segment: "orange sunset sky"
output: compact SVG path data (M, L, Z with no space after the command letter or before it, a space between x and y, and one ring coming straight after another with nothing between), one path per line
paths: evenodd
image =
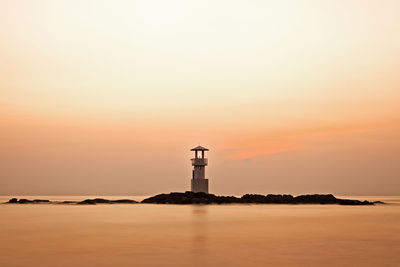
M264 193L400 194L400 0L292 0L274 1L190 0L146 1L4 0L0 2L0 194L95 194L146 195L163 192L188 190L191 178L190 149L200 144L210 149L206 177L210 179L210 192L220 194Z

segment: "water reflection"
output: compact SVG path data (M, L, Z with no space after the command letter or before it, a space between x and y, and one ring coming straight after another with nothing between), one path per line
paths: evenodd
M388 197L394 201L387 205L365 206L311 205L181 205L54 205L0 205L0 235L3 239L0 243L0 266L41 266L45 267L62 266L107 267L144 266L150 267L167 266L185 267L190 266L244 266L248 267L273 266L399 266L400 214L400 203L400 198ZM384 197L367 198L387 201ZM85 199L81 195L74 199Z
M195 266L204 265L206 261L207 249L207 241L208 237L207 233L207 229L208 205L193 205L192 208L192 247L193 263Z

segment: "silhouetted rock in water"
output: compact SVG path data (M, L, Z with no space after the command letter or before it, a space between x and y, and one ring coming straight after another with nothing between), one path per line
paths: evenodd
M95 199L88 199L81 201L76 204L85 205L94 205L97 203L93 200Z
M49 200L39 199L30 200L26 199L22 199L12 198L7 202L5 203L26 204L38 204L42 203L55 204L93 204L124 204L129 204L138 203L137 201L128 199L113 200L101 199L103 198L88 199L81 201L57 201L53 202Z
M338 201L338 199L331 194L322 195L320 194L315 194L311 195L301 195L293 198L294 203L305 204L339 204Z
M184 193L173 192L169 194L160 194L143 200L142 203L146 203L169 204L214 204L212 203L218 204L237 203L241 203L241 199L231 196L218 196L201 192L196 193L188 191Z
M373 205L376 203L374 202L370 202L365 200L365 201L354 200L344 199L338 199L338 204L343 205Z
M264 195L254 194L246 194L241 197L242 202L245 203L262 203L281 204L286 204L293 203L293 196L289 195L280 195L269 194L265 196Z
M267 195L253 194L247 194L239 198L231 196L217 196L212 194L187 192L183 193L174 192L167 194L160 194L143 200L142 203L171 204L218 204L241 203L245 203L249 204L253 203L258 204L329 204L352 205L373 205L375 202L343 199L339 199L330 194L323 195L319 194L309 195L302 195L295 197L291 195L275 195L271 194Z
M119 200L112 200L112 203L127 204L131 204L138 203L138 201L127 199L123 199Z
M111 203L111 201L106 199L98 198L96 198L92 200L95 204L99 203L100 204L107 204Z
M167 194L160 194L143 200L142 203L171 204L229 204L233 203L256 204L329 204L352 205L364 205L385 204L384 202L378 201L373 202L356 200L343 199L339 199L330 194L320 195L322 194L306 195L302 195L294 197L291 195L278 195L270 194L266 195L254 194L245 194L240 198L232 196L218 196L201 192L197 193L188 191L184 193L174 192ZM60 201L51 202L50 200L36 199L32 200L12 198L6 203L17 204L38 204L42 203L63 204L96 205L94 204L131 204L138 203L137 201L128 199L112 200L102 199L104 198L87 199L79 202L77 201Z
M24 199L22 199L13 198L11 199L6 203L16 203L21 204L38 203L50 203L50 200L36 199L32 200Z
M11 199L6 203L16 203L21 204L38 203L50 203L50 200L36 199L32 200L24 199L22 199L13 198Z
M32 200L24 199L19 199L18 202L20 204L24 204L33 203L33 201Z
M104 204L115 204L113 203L120 204L129 204L138 203L137 201L128 199L114 200L109 200L100 198L97 198L93 199L87 199L77 203L77 204L84 205Z
M17 198L13 198L11 199L6 203L18 203L18 199Z

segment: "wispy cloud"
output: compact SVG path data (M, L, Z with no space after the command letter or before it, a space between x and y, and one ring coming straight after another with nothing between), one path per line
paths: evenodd
M225 145L226 157L230 159L247 159L254 158L265 155L269 155L284 152L304 149L310 145L310 142L305 142L309 140L314 140L329 139L333 134L347 133L351 133L359 131L364 131L395 126L399 124L397 119L392 121L358 124L323 124L307 127L302 127L264 131L256 133L251 132L235 136L226 142Z

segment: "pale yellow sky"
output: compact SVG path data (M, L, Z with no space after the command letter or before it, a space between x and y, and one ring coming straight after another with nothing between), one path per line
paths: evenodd
M329 192L343 194L400 194L400 167L398 161L400 126L400 1L315 1L310 0L262 1L149 1L90 1L58 0L19 1L5 0L0 2L0 148L0 194L149 194L167 191L183 191L190 187L190 147L200 144L211 148L208 172L211 193L238 194L247 192L280 193Z

